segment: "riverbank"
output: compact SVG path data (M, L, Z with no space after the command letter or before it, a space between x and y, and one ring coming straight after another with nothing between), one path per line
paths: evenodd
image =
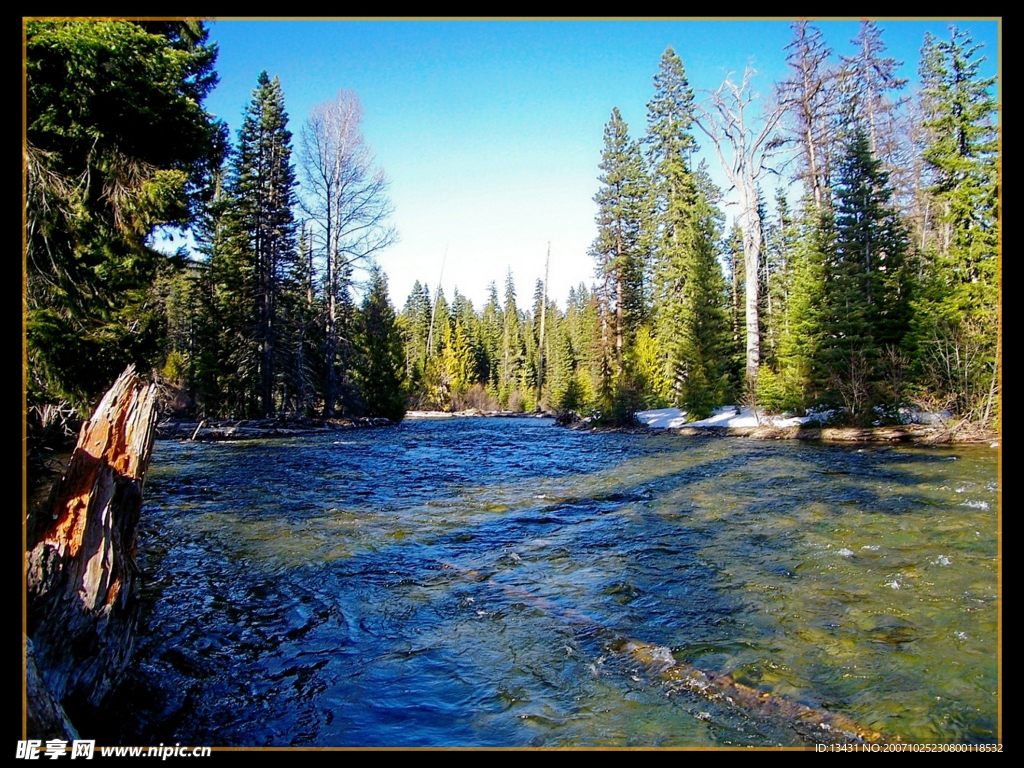
M771 416L735 406L725 406L707 419L687 423L685 412L677 408L668 408L637 413L637 420L648 430L663 430L686 436L728 436L775 440L788 439L829 442L896 442L928 445L943 444L988 444L995 449L999 447L1000 434L990 430L982 430L971 424L954 421L946 414L908 412L904 414L906 424L866 427L831 427L821 423L822 415L810 415L802 417Z
M179 440L224 441L262 439L278 437L287 437L314 432L394 426L397 422L380 417L300 418L289 417L258 420L196 421L176 419L167 419L157 424L157 438ZM454 412L436 411L408 411L403 420L419 420L465 418L555 418L555 414L544 412L483 411L477 408Z
M175 419L168 419L158 423L156 437L162 439L223 441L260 439L278 437L288 437L311 432L321 432L389 426L394 426L395 422L383 417L346 417L322 419L290 418L199 422Z
M771 416L736 406L725 406L707 419L687 423L685 412L677 407L638 412L636 427L596 428L584 420L571 425L577 429L610 430L642 433L657 430L690 437L744 437L752 439L863 443L966 444L987 444L994 448L999 447L1000 433L948 418L948 414L906 413L906 424L868 427L834 427L822 423L825 415L820 414L801 417ZM285 437L314 432L394 426L395 422L385 418L359 417L304 419L288 418L207 422L171 419L163 421L157 426L157 437L161 439L218 441L245 440ZM470 418L557 418L556 414L545 412L484 411L474 408L455 412L413 410L405 414L406 421Z

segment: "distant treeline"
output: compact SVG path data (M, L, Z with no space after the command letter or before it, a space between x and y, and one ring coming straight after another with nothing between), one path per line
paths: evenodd
M835 57L814 25L796 21L786 54L791 73L767 108L752 97L747 74L698 105L676 52L667 48L656 73L643 136L633 139L616 108L606 125L600 165L594 282L573 288L562 311L538 278L528 311L520 309L510 272L479 310L456 291L450 302L418 282L397 314L375 258L395 240L386 180L361 139L359 99L347 91L317 106L293 143L281 83L261 72L235 143L201 105L215 82L215 50L200 22L28 21L27 239L29 406L36 415L64 402L84 409L129 362L155 371L167 386L169 406L200 416L369 415L400 417L407 407L574 410L621 422L641 407L679 405L698 418L727 402L747 401L770 411L839 406L853 424L891 420L907 404L946 409L978 423L998 420L999 301L998 142L993 81L979 76L980 52L967 33L951 27L948 40L925 35L916 87L908 96L875 22L864 21L848 56ZM706 168L691 164L698 136L714 148L739 200L736 224L726 232L721 197ZM200 252L168 258L151 248L153 233L166 224L192 228ZM768 169L790 174L790 189L764 200L760 184Z

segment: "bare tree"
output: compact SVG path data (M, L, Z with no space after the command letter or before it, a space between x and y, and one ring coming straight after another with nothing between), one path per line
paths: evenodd
M300 165L303 187L302 202L312 224L312 246L325 265L324 282L326 318L324 414L329 416L334 414L340 386L335 368L339 351L339 304L346 301L351 267L397 241L397 232L387 221L393 209L387 194L388 182L383 170L378 168L361 132L362 108L354 91L340 90L335 99L315 105L302 130L300 141Z
M883 57L886 47L881 37L881 31L873 21L863 19L859 35L851 41L857 48L856 56L841 56L844 69L844 82L845 98L851 102L850 109L855 119L866 124L872 154L882 160L886 170L890 171L897 166L895 155L897 144L892 130L895 120L895 112L902 102L888 97L887 92L902 90L908 80L895 76L903 62L891 57Z
M757 181L766 168L766 159L781 143L775 132L784 111L778 104L765 112L761 129L756 132L748 123L747 109L758 96L750 91L749 80L756 72L748 65L739 86L729 78L697 109L696 123L711 140L721 164L739 198L740 224L743 235L746 295L745 313L746 323L746 356L745 375L747 387L753 390L760 361L758 306L759 301L758 290L763 233L758 208L759 199Z
M791 71L791 77L777 85L778 100L789 114L790 134L787 140L798 145L801 168L797 177L803 179L813 197L815 205L820 208L830 186L829 169L830 140L828 127L831 115L831 103L836 80L835 73L828 63L832 52L823 39L820 31L803 20L792 23L795 38L785 47L788 52L786 61Z

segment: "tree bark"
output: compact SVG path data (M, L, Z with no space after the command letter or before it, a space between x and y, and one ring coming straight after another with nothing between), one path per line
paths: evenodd
M76 707L97 707L118 683L130 658L138 613L136 543L144 482L151 455L157 417L155 384L143 385L130 366L108 391L81 432L69 466L51 492L49 512L28 523L26 572L27 590L27 633L33 642L38 673L57 701Z

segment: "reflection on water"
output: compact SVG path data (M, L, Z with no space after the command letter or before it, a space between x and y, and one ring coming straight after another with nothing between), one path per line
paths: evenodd
M590 434L557 429L539 420L410 421L397 427L256 443L158 443L147 487L139 554L145 604L132 675L94 732L107 741L228 745L803 745L805 737L790 723L768 720L674 686L615 649L622 636L670 648L676 659L792 700L841 713L867 727L910 742L993 742L997 715L997 459L995 450L831 446L654 435Z

